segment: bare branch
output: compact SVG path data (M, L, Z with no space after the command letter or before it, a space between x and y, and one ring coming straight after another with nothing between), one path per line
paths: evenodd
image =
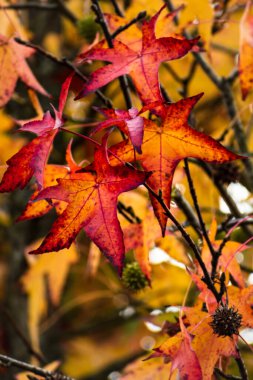
M25 362L17 360L8 356L7 356L0 354L0 365L1 365L5 367L11 367L13 366L30 372L36 375L42 376L46 379L59 380L76 380L72 378L61 374L56 372L49 371L39 367L34 366Z

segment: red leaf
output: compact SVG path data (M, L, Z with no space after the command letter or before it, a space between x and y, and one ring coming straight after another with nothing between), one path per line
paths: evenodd
M34 50L28 47L18 44L13 38L9 39L1 34L0 36L0 58L1 62L0 73L1 78L5 79L1 81L0 100L0 107L4 106L10 99L15 89L16 83L19 78L28 86L46 96L50 96L39 83L33 74L26 61L26 58L30 57L34 52Z
M93 130L92 134L93 134L103 129L108 127L117 125L117 127L130 137L131 142L138 153L141 153L141 147L143 136L143 128L144 124L143 117L139 116L137 108L133 107L127 111L123 110L102 109L96 108L96 110L102 113L108 120L102 122Z
M133 81L140 97L143 103L150 103L158 100L162 101L162 97L158 79L158 70L161 63L165 61L177 59L188 53L198 43L198 38L188 40L184 38L180 39L169 37L164 37L157 39L155 35L155 24L160 13L164 8L163 6L156 15L151 18L149 22L144 22L142 29L142 44L141 49L137 51L133 49L116 39L113 40L114 48L105 48L104 40L87 52L79 56L85 60L102 60L107 62L111 62L111 64L99 69L93 73L81 92L76 99L78 99L94 91L110 82L114 79L125 74L129 74Z
M170 206L170 200L171 188L174 172L181 159L188 157L192 157L215 163L220 163L237 159L242 157L230 152L212 138L191 128L188 124L188 119L192 109L202 94L187 98L163 107L162 125L158 125L154 122L150 120L144 119L144 134L142 148L142 154L137 154L128 140L112 146L110 150L115 156L111 156L111 163L118 162L115 157L119 157L123 161L133 162L137 159L141 162L143 169L152 173L147 182L157 194L161 189L163 198L167 205ZM165 233L167 218L159 202L151 195L151 200L157 217L161 226L163 234Z
M164 356L162 357L169 357L172 362L171 371L172 373L175 369L179 369L180 379L185 380L203 380L200 364L198 358L196 354L193 350L191 345L192 337L184 327L183 331L172 337L166 340L159 348L155 349L156 352L150 357Z
M29 201L25 209L16 221L21 221L28 220L34 218L40 217L48 213L51 209L55 207L57 212L59 214L63 211L62 202L55 200L49 203L48 201L44 200L39 201L35 202L34 201L37 197L39 193L38 186L35 184L36 188ZM57 184L57 179L62 178L69 178L69 172L68 168L64 166L54 165L45 165L44 177L43 181L45 188Z
M5 192L12 191L19 187L22 190L34 175L40 189L43 187L44 172L46 163L47 163L54 139L59 129L63 125L62 114L63 108L65 104L68 91L72 76L69 76L64 83L60 94L59 107L59 111L54 109L55 114L55 118L52 117L49 111L45 113L42 120L37 120L26 123L19 129L22 131L26 131L33 132L39 136L25 146L16 154L7 161L8 166L9 166L3 177L0 187L0 192Z
M68 205L63 213L58 217L51 230L39 248L31 253L36 253L36 254L58 250L69 247L79 231L83 228L92 241L100 248L118 270L120 275L122 271L123 261L125 251L122 231L117 216L117 199L120 193L134 189L145 181L150 174L143 172L131 169L122 165L113 167L109 165L106 152L105 141L103 146L96 150L94 160L94 171L74 174L71 179L58 179L58 185L43 190L37 198L39 200L48 198L61 200L67 202Z

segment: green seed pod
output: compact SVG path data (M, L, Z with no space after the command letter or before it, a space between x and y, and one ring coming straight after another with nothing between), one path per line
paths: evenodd
M137 262L130 262L132 263L127 263L123 270L122 279L122 281L125 287L134 292L136 292L140 290L145 288L148 284L148 281L143 273L140 268L140 267Z

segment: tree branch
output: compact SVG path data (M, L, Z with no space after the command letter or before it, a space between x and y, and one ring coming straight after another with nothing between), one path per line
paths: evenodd
M204 279L203 280L214 295L218 303L220 300L220 296L214 285L212 281L205 265L201 257L201 254L198 248L190 236L185 230L182 226L177 220L171 212L168 207L163 200L162 195L163 194L157 194L149 185L145 184L144 185L148 190L157 200L160 204L164 210L169 219L173 222L181 233L183 237L193 251L198 262L201 268L204 275Z
M23 333L13 318L10 313L7 309L3 309L3 313L6 317L8 321L11 325L19 337L26 347L29 353L39 360L40 363L45 364L45 358L38 352L34 350L30 342L27 338Z
M198 201L197 197L192 178L191 177L190 171L187 158L184 160L185 170L186 174L192 199L193 199L194 206L197 213L202 232L208 246L210 252L213 258L217 255L210 240L205 226L204 220L203 220Z
M241 356L241 355L240 351L238 347L236 347L237 352L238 356L235 360L237 364L242 380L249 380L247 370L245 366L245 364Z
M214 371L214 373L220 376L225 379L230 380L242 380L242 378L240 377L226 374L218 368L215 368Z
M36 375L44 377L45 379L60 380L76 380L72 378L61 374L56 372L49 371L39 367L34 366L25 362L17 360L8 356L7 356L0 354L0 365L1 365L5 367L11 367L13 366L30 372Z
M96 21L101 27L103 31L106 40L108 44L109 48L113 48L113 40L108 28L98 0L92 0L92 4L91 8L97 17ZM127 79L125 75L119 77L119 80L122 92L125 100L126 106L128 109L132 108L132 103Z
M75 73L82 81L87 82L88 78L75 66L72 62L65 58L60 59L50 53L46 51L41 47L35 44L23 40L19 38L15 38L15 41L20 44L31 48L35 49L38 53L54 62L59 65L64 66L74 71ZM101 91L97 90L95 92L106 107L111 108L113 107L112 104L111 100L104 95Z
M134 24L140 21L144 18L146 17L147 13L146 11L141 11L137 16L127 23L125 25L121 26L117 29L111 34L111 38L113 39L119 35L122 32L126 30Z
M62 0L56 0L56 4L46 4L34 2L22 3L3 5L5 6L0 6L0 11L1 9L12 10L27 10L31 9L43 11L59 11L62 15L68 19L74 24L76 24L78 20L74 14L68 9Z
M176 203L178 207L182 210L185 215L186 216L189 223L194 229L198 235L198 236L202 238L201 230L200 227L199 223L191 206L188 202L183 196L180 191L176 188L173 191L173 199Z
M62 14L67 18L74 24L76 24L78 22L78 18L70 11L66 5L64 0L55 0L57 3L59 9Z
M0 6L0 10L27 10L32 9L44 11L57 11L59 8L57 4L47 4L32 2L28 2L30 3L21 3L4 5Z

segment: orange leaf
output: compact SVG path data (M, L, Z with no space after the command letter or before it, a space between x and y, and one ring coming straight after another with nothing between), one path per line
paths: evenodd
M15 89L16 83L19 78L28 86L46 96L49 96L42 86L40 85L25 60L34 53L34 50L28 47L18 44L13 38L9 39L2 35L0 35L0 56L1 66L0 73L0 77L5 79L1 81L0 100L0 107L4 106L10 99Z
M199 310L195 307L196 308L189 308L185 310L186 317L189 322L191 326L188 330L194 337L192 343L192 347L196 354L200 363L202 371L203 376L203 380L211 380L213 373L217 360L221 357L229 357L233 356L236 357L237 355L235 343L237 339L236 335L232 340L230 337L220 337L214 333L210 325L211 319L210 315L206 313Z
M120 193L131 190L144 182L149 177L147 173L128 168L121 165L113 167L109 165L107 158L106 147L106 139L104 138L102 147L96 150L94 160L94 171L74 174L70 179L58 179L58 185L43 190L37 198L39 200L48 198L61 200L68 203L68 205L63 213L58 217L51 230L39 248L31 253L41 253L60 250L69 246L75 238L79 231L83 228L92 241L96 244L111 261L121 275L123 263L125 248L124 248L123 235L117 216L117 199Z
M124 43L117 39L113 40L113 48L105 48L104 41L99 43L89 51L80 55L80 58L86 60L102 60L112 63L99 69L92 74L81 92L76 99L78 99L96 90L122 75L127 74L132 78L138 93L143 103L147 104L156 101L163 100L158 79L158 72L160 64L165 61L174 60L182 57L195 47L199 38L188 40L184 38L179 39L171 37L156 38L155 31L155 26L160 13L165 7L164 5L148 22L144 22L142 28L142 46L138 50L134 50Z
M55 137L63 123L62 113L67 97L70 84L72 79L72 74L63 83L59 99L59 109L57 112L54 108L55 118L52 117L49 111L46 112L41 120L37 120L31 121L23 125L20 129L20 131L28 131L37 134L37 137L25 146L16 154L7 161L8 166L9 166L3 177L0 187L0 192L5 192L12 191L19 187L19 188L23 189L31 179L33 175L36 179L39 188L43 188L44 172L45 168L52 146Z
M112 163L116 160L115 156L124 161L132 162L136 160L140 161L144 170L153 171L147 182L152 189L157 193L161 190L165 203L170 206L171 189L174 172L181 159L188 157L194 157L209 162L220 163L237 159L242 157L227 150L219 143L210 137L191 128L188 124L188 120L191 110L202 95L203 94L199 94L162 107L163 116L161 126L150 120L144 119L144 134L142 146L142 154L136 153L130 143L126 140L110 148L111 151L115 157L110 157ZM162 207L156 199L151 194L151 199L156 216L161 226L163 234L165 233L167 218Z
M244 13L241 19L240 28L240 42L239 63L240 83L241 85L242 99L245 100L249 92L252 88L253 84L253 4L252 0L248 0Z
M186 330L166 340L162 345L155 349L155 353L150 358L159 356L168 357L172 361L171 372L178 368L181 379L194 380L203 380L202 373L199 361L197 356L193 349L191 344L192 338Z

